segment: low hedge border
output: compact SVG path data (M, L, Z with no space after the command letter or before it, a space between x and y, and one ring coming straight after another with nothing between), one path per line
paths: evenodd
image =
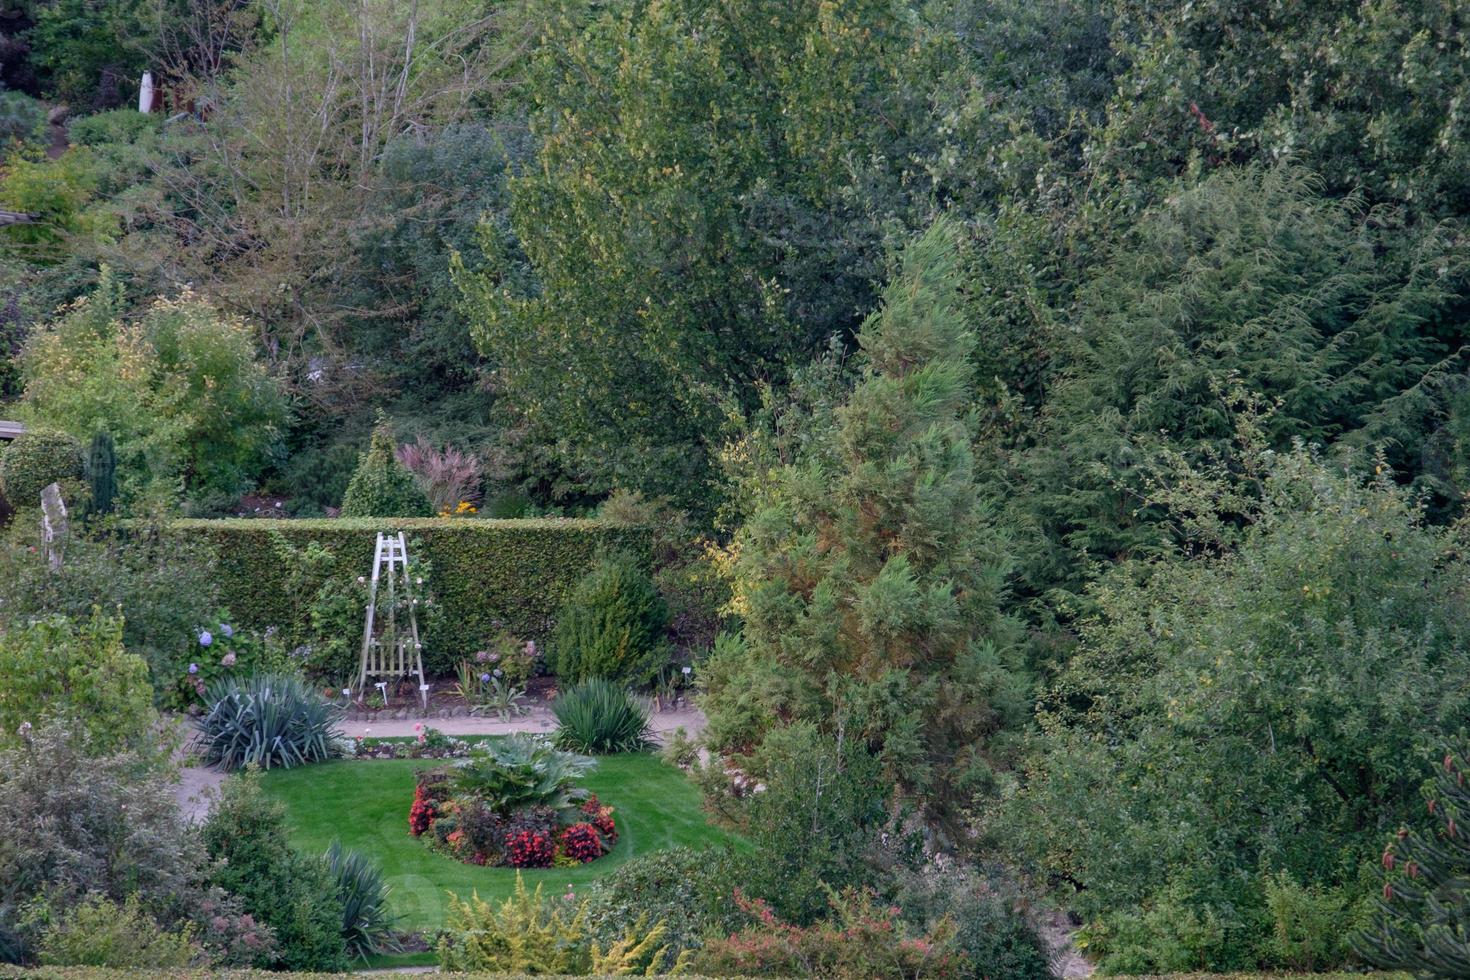
M298 549L315 540L340 562L335 574L352 578L370 574L377 532L403 531L417 546L411 557L429 562L433 570L432 595L440 607L438 628L424 638L426 672L447 675L460 658L473 654L495 633L497 622L516 636L545 643L554 625L556 614L569 592L603 554L619 550L651 563L651 529L580 519L536 519L514 520L434 518L391 519L343 518L293 520L249 519L169 521L165 531L205 542L217 553L220 592L237 623L252 629L281 628L288 636L296 634L307 598L288 594L285 568L277 557L273 536L278 533Z

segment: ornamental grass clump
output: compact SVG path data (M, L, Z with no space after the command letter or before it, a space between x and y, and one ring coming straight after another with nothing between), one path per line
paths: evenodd
M650 745L649 711L645 704L620 685L606 679L594 678L582 682L563 693L551 706L559 725L554 735L555 743L562 748L595 754L610 754L639 751Z
M267 769L275 767L287 768L326 760L334 755L333 738L341 708L327 701L298 677L279 674L259 674L245 678L228 677L207 688L206 699L210 706L196 724L205 762L231 771L254 764Z

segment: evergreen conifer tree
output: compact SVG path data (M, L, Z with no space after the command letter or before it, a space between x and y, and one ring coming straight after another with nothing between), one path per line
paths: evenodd
M411 473L396 459L393 429L388 419L381 414L373 432L368 451L361 456L343 498L341 517L419 517L432 516L432 508L427 496Z
M1014 627L1000 610L1008 566L1004 545L976 488L969 416L972 336L962 317L955 229L943 220L907 248L898 274L886 288L881 310L868 318L860 333L862 377L828 431L815 433L805 454L762 482L754 511L734 540L735 601L745 618L744 643L722 643L704 673L715 748L753 750L772 727L805 720L867 744L902 789L925 794L940 819L987 787L1002 743L996 736L1020 724L1025 712L1020 675L1009 663Z

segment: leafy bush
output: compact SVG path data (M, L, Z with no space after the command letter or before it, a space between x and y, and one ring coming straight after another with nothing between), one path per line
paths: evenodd
M0 540L0 625L63 614L80 622L90 616L94 607L118 611L122 619L124 649L145 659L159 700L167 706L183 707L173 696L176 680L185 674L189 663L198 659L198 629L220 617L219 589L213 577L214 560L206 544L160 537L155 529L136 524L120 532L111 528L89 533L72 533L61 569L51 569L42 554L20 542Z
M830 891L875 886L879 878L873 861L878 835L888 822L886 803L892 788L876 759L852 739L842 745L804 723L774 733L764 748L765 790L748 796L746 831L753 847L744 858L740 880L750 896L766 901L783 920L805 926L828 912Z
M237 494L255 478L268 459L286 417L286 405L276 381L256 359L255 334L243 321L223 314L187 289L175 299L156 299L135 322L124 322L127 304L120 284L106 271L93 294L67 308L57 320L32 333L23 356L25 388L22 404L26 416L85 439L104 429L115 439L120 501L124 508L136 510L151 500L172 500L181 484L187 494Z
M730 853L677 848L636 856L606 876L595 880L586 894L588 931L600 943L611 944L621 937L627 925L644 915L666 927L662 939L666 952L660 967L669 969L681 954L701 947L707 936L732 934L747 922L747 918L735 905L733 890L739 864Z
M441 612L438 622L423 632L425 667L429 673L451 674L459 660L474 657L487 640L503 633L543 641L551 631L559 608L602 551L615 549L648 556L649 530L574 519L488 520L447 520L431 518L391 520L386 526L406 532L415 543L413 558L434 568L434 604ZM385 529L382 519L286 520L252 519L172 521L167 528L172 539L216 552L214 586L225 597L237 625L259 631L276 626L293 646L328 635L312 627L313 607L322 585L335 585L336 611L329 622L347 624L341 655L350 668L356 664L352 637L360 639L362 606L352 609L351 584L370 570L376 533ZM301 552L316 544L312 567L299 574L297 562L281 562L278 540Z
M324 857L325 864L337 887L337 894L343 905L342 935L348 954L365 959L370 955L396 949L397 945L393 939L394 916L389 912L388 899L389 887L383 879L381 870L363 854L343 848L340 841L333 841Z
M473 894L469 901L451 898L445 928L438 945L439 966L443 971L574 975L587 972L590 962L585 941L585 915L580 907L545 901L539 883L534 893L528 893L522 878L518 873L514 894L496 909Z
M151 748L156 737L154 730L156 719L146 663L123 649L122 622L93 610L90 619L78 622L63 616L53 616L24 625L13 620L0 634L0 745L16 744L21 727L36 724L58 717L74 725L94 751L106 753L128 748Z
M165 930L144 911L136 894L119 904L98 895L92 895L67 911L47 928L39 944L40 962L49 965L96 966L135 970L158 970L182 968L197 963L205 957L195 940L195 927L190 923L175 931Z
M946 918L929 931L916 932L898 917L897 907L879 905L872 893L854 888L831 894L832 917L805 928L782 922L763 902L741 902L756 923L730 937L711 940L693 957L692 970L718 976L815 976L844 980L866 980L873 977L898 978L959 978L968 975L968 961L954 943L955 922Z
M1238 472L1193 467L1170 477L1163 501L1192 538L1180 556L1117 569L1088 592L1093 612L1079 623L1079 648L1041 703L1044 738L1023 790L994 826L1020 835L1050 872L1077 881L1076 908L1087 920L1102 920L1096 949L1144 951L1104 962L1119 972L1246 968L1284 955L1297 962L1334 927L1309 924L1324 908L1296 916L1281 944L1273 941L1266 875L1283 872L1318 906L1355 879L1380 827L1398 825L1422 809L1421 773L1405 761L1435 753L1470 709L1466 690L1443 680L1470 672L1465 559L1459 534L1426 523L1421 502L1383 467L1366 481L1303 450L1241 453L1254 488L1249 495L1233 490ZM1309 954L1318 968L1329 966L1330 943Z
M333 972L347 968L346 943L342 934L345 917L338 884L323 860L298 853L288 844L284 805L264 796L258 772L253 770L227 781L209 811L202 836L211 861L211 882L239 898L247 912L275 931L278 947L271 962L260 964L276 968Z
M43 103L20 92L0 89L0 159L2 159L12 140L39 142L46 120L46 109Z
M486 742L469 758L461 761L449 769L449 783L454 795L472 796L484 802L492 812L504 816L532 808L547 808L563 823L575 822L588 793L573 784L596 765L594 759L557 749L541 738L525 735L512 735Z
M54 913L61 913L93 894L119 903L135 895L149 916L169 927L189 916L196 901L206 857L198 839L180 813L171 783L152 758L129 752L100 756L82 734L58 725L37 725L19 746L0 750L0 824L6 828L6 846L0 848L0 941L19 955L27 954L39 938L38 924L24 916L25 907L40 895Z
M595 754L610 754L639 751L650 745L649 709L619 684L603 678L589 678L559 694L551 707L559 725L552 738L562 748Z
M260 674L245 678L228 677L209 687L206 696L210 706L196 724L204 761L231 771L253 765L288 768L326 760L334 755L333 732L341 713L340 707L323 699L319 692L294 675Z
M39 508L42 490L52 482L60 483L63 497L70 510L74 508L83 485L85 461L82 445L76 438L59 430L47 428L29 429L0 452L0 492L14 508Z
M668 618L665 605L647 574L626 556L605 559L579 582L559 614L549 657L550 668L567 684L596 677L630 685L648 684L669 656L662 637Z
M342 500L341 513L342 517L373 517L378 518L430 516L433 512L428 498L413 475L397 460L392 425L385 419L380 419L372 434L369 449L361 456Z
M965 955L969 963L962 975L978 980L1050 980L1053 976L1047 946L1041 935L1016 907L1015 898L963 864L931 862L916 870L901 872L894 883L895 902L902 910L902 917L918 929L937 930L946 919L954 925L954 947Z

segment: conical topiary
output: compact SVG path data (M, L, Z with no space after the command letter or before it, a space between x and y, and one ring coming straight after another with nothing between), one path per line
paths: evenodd
M362 455L344 496L341 511L342 517L423 517L432 515L431 504L415 478L395 457L395 442L392 425L381 413L367 452Z

